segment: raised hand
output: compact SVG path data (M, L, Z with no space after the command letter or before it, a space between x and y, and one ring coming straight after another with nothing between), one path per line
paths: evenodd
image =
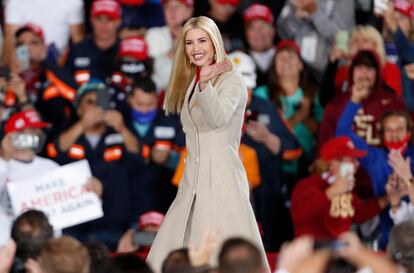
M205 90L204 89L207 84L207 82L220 74L230 69L231 67L231 63L229 60L225 60L219 63L214 63L210 65L205 65L201 67L200 74L200 78L199 85L201 90Z
M395 174L396 173L405 183L409 183L409 181L413 176L411 170L411 160L408 156L405 160L403 156L402 156L400 152L395 151L391 151L388 155L388 161L389 165L393 168Z

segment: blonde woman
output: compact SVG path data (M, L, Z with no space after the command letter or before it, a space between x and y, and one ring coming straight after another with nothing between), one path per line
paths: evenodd
M148 262L156 272L160 272L162 262L171 250L187 246L189 242L195 245L201 244L204 230L215 229L219 231L219 241L236 236L241 236L253 242L261 249L263 256L263 267L269 272L268 266L265 262L265 254L254 215L249 200L249 188L245 172L238 155L241 132L247 100L247 90L240 75L235 72L224 50L222 37L215 23L207 17L202 16L189 19L184 26L179 39L169 86L164 103L164 107L167 113L180 113L183 129L186 135L186 143L188 155L185 161L185 170L179 186L177 195L166 216L149 253ZM218 249L214 249L211 262L216 263Z

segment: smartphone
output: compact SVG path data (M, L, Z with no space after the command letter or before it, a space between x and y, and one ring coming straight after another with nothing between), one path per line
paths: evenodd
M349 32L347 31L341 30L336 33L335 42L336 48L337 48L346 52L348 49Z
M104 111L108 110L110 107L111 100L111 96L106 88L105 89L99 90L97 93L97 106L101 107Z
M16 57L20 65L20 71L24 71L30 68L30 58L28 49L27 45L21 45L16 48Z
M354 164L350 163L341 163L339 173L341 177L348 177L349 175L353 175L355 172L355 168Z
M374 13L379 15L383 15L386 9L387 9L387 5L389 0L374 0Z
M246 112L246 122L251 121L257 121L258 119L259 112L257 111L253 111L249 109L247 109Z
M328 248L335 251L347 246L347 243L344 242L340 240L316 240L313 247L315 250L324 248Z
M134 234L133 239L133 243L136 245L141 246L145 246L150 247L154 241L156 236L156 232L140 231L136 231Z

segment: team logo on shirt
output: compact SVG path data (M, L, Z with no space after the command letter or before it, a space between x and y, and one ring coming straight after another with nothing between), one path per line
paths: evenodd
M355 210L352 205L352 201L353 197L351 193L347 193L345 194L335 195L331 201L330 212L330 216L333 218L346 218L353 217L355 214Z

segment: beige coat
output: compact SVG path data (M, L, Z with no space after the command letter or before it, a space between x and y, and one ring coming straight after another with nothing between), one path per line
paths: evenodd
M188 153L185 163L184 174L179 186L177 195L168 212L153 244L147 260L155 271L159 273L163 261L170 251L187 245L189 241L196 245L200 242L204 231L208 228L218 229L221 242L229 237L240 236L254 242L264 252L256 221L249 200L249 188L246 174L238 155L242 127L247 99L247 90L243 83L240 75L231 71L221 74L214 87L209 83L201 93L196 88L189 104L188 100L194 84L194 79L188 88L181 114L181 119L186 138ZM217 253L213 257L214 264Z

